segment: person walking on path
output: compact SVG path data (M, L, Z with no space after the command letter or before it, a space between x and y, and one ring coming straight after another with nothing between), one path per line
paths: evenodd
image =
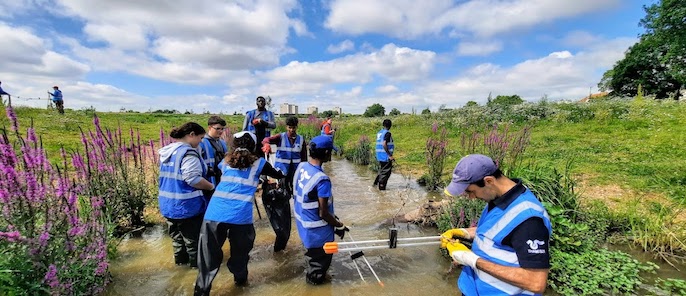
M379 162L379 169L378 174L373 184L374 186L378 186L379 190L386 190L387 183L392 171L394 156L393 157L394 149L394 142L390 130L392 126L392 123L390 119L386 119L382 122L383 128L376 134L376 148L375 146L376 157Z
M59 90L58 86L53 86L53 93L49 92L50 91L46 92L53 98L51 98L53 103L55 103L57 109L60 114L64 114L63 94L62 94L61 90Z
M266 99L260 95L256 99L256 104L257 108L246 112L243 127L243 131L254 132L257 138L257 144L261 143L264 138L271 136L271 130L277 127L276 125L273 112L266 109ZM265 156L259 148L257 154L260 158Z
M342 240L348 228L335 216L331 181L322 168L323 163L330 161L333 144L331 137L321 135L313 138L309 144L309 153L310 157L308 162L302 162L298 167L294 177L295 187L294 208L297 229L302 242L306 250L305 256L307 261L306 274L306 282L313 285L321 284L328 280L327 273L332 261L332 254L326 254L323 248L325 243L334 241L334 234L338 235Z
M511 179L505 176L490 157L478 154L464 156L457 164L451 182L445 189L445 194L454 197L464 194L471 198L476 198L487 202L476 227L451 229L441 235L442 247L446 247L453 260L459 264L464 265L457 284L463 295L541 295L545 290L550 267L549 241L552 233L552 227L548 214L536 196L517 179ZM455 239L472 240L472 250Z
M172 238L172 242L175 264L180 265L188 264L192 267L197 267L197 248L199 231L206 205L202 190L212 190L215 186L204 178L207 170L198 150L198 146L206 131L198 124L191 121L177 128L172 129L170 136L178 141L159 149L160 161L159 194L158 196L160 212L167 220L169 234Z
M267 189L263 190L262 198L268 217L276 235L274 247L274 252L278 252L285 249L290 236L291 226L291 216L289 200L293 193L293 177L298 166L302 160L307 160L307 153L304 138L297 134L298 122L298 118L294 116L290 116L286 120L287 131L264 139L262 142L262 150L267 157L271 151L271 144L276 144L276 148L275 167L287 176L281 181L278 189L272 189L272 192Z
M221 137L226 127L226 121L218 116L211 116L208 120L208 133L204 136L200 145L202 149L202 156L204 161L208 168L207 180L217 187L221 177L221 171L218 166L220 164L228 150L227 144ZM210 190L211 191L205 191L205 197L209 200L214 191Z
M255 232L253 221L253 197L257 189L260 175L264 174L277 179L285 177L282 173L274 168L263 158L257 157L254 153L257 143L256 137L252 132L243 131L233 135L230 152L219 166L222 171L221 180L209 203L200 232L198 259L199 272L195 284L194 295L209 295L212 282L217 274L223 260L222 246L228 238L230 246L230 256L227 262L227 266L234 278L234 283L238 286L248 285L248 269L249 253L254 246Z
M3 90L1 86L2 82L0 80L0 100L2 100L2 95L7 95L9 99L11 99L11 95L5 91Z

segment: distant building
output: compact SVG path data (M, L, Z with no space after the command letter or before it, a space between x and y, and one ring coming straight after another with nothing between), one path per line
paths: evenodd
M279 114L281 116L297 115L298 113L298 106L296 105L285 103L284 103L280 105Z
M343 114L342 109L341 107L333 107L332 112L333 110L335 114L337 111L338 115L342 115Z
M318 114L318 107L314 106L309 106L307 109L307 114Z

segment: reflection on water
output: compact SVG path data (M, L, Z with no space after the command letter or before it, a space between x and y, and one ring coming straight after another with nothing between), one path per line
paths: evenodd
M330 271L332 283L319 286L306 285L304 278L305 263L304 251L294 226L286 251L276 254L272 252L274 235L267 218L255 221L256 235L255 248L251 251L249 287L234 287L232 276L224 266L213 282L212 295L414 295L455 295L459 293L455 285L459 270L449 274L450 262L441 255L437 246L432 246L366 251L365 256L384 285L380 286L362 258L356 260L364 277L363 282L348 254L336 254ZM323 167L332 179L336 212L343 222L351 227L351 233L356 240L388 239L389 219L397 214L413 210L430 196L413 182L396 173L391 176L387 191L381 192L371 186L375 175L365 168L355 166L343 160L335 159ZM119 248L119 257L110 268L113 279L105 295L191 295L197 272L186 267L178 267L173 264L171 242L162 225L145 230L140 236L124 239ZM422 228L415 225L399 224L399 237L433 236L437 234L435 228ZM224 247L225 261L228 257L228 242Z

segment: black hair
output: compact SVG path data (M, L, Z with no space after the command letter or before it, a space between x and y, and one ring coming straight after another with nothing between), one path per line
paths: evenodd
M266 100L267 99L262 96L258 96L256 99L256 101L260 99L262 99L266 101Z
M294 116L289 116L286 120L286 126L297 126L298 124L298 118Z
M250 167L255 161L259 159L254 153L256 144L252 138L249 133L245 133L244 135L238 138L234 138L231 142L231 152L226 155L225 160L228 165L233 168L244 169Z
M317 148L316 144L310 141L308 150L310 157L320 160L325 160L330 157L332 149L330 148Z
M492 176L497 179L503 176L503 174L502 172L499 168L491 174L483 177ZM485 186L485 182L483 178L482 179L476 182L470 184L473 184L479 187L483 187Z
M383 127L390 128L392 125L392 123L390 119L387 119L383 120L383 124L382 122Z
M215 125L213 124L218 124L222 126L226 126L226 121L220 117L215 115L211 116L210 116L208 120L208 126Z
M175 139L180 139L184 137L192 132L196 134L197 135L202 135L206 134L206 132L204 128L198 124L194 122L187 122L180 126L181 127L176 127L171 130L169 136Z

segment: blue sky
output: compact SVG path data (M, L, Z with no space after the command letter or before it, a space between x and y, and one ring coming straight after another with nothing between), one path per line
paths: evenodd
M4 42L0 50L0 79L5 90L12 94L16 105L45 106L46 102L27 98L45 98L52 85L59 85L65 94L65 107L78 109L91 106L101 111L175 109L182 111L225 113L242 112L254 108L257 95L271 95L275 112L282 103L296 104L302 113L311 105L322 111L341 106L344 113L361 113L371 104L380 103L389 111L394 107L403 112L428 108L435 111L439 106L458 107L471 100L483 103L489 94L517 95L534 102L545 95L551 100L577 100L596 90L602 73L613 66L643 31L637 24L644 15L643 6L653 1L599 0L319 0L271 0L267 1L177 0L118 1L104 0L15 0L0 2L0 34Z

